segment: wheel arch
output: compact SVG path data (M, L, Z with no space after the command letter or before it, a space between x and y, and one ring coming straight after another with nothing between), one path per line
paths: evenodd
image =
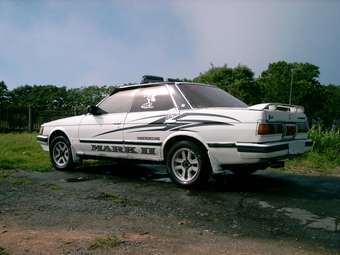
M174 144L180 141L189 141L195 144L200 147L200 149L206 153L207 156L208 150L204 144L201 141L194 137L185 135L178 135L180 136L175 136L171 138L168 140L163 148L163 154L164 160L166 163L167 156L170 149Z
M56 130L52 131L49 137L48 145L49 149L52 142L55 138L59 136L63 136L69 141L73 158L73 161L78 163L82 161L82 160L77 153L72 143L71 144L71 140L68 136L65 131L58 129L54 129Z
M57 129L59 130L56 130L52 131L49 137L48 147L49 146L50 146L52 142L55 138L59 136L63 136L69 140L70 143L70 139L69 138L64 131Z

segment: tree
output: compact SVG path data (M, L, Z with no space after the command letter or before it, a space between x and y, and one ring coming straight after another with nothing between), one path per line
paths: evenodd
M284 61L275 62L270 64L267 70L263 71L260 76L256 81L263 92L262 102L276 102L297 104L301 104L305 101L307 93L311 92L321 84L316 78L320 76L319 67L318 67L309 63L288 63Z
M0 106L4 106L8 105L9 101L9 97L8 94L9 92L7 86L4 81L0 81Z
M340 86L335 85L331 84L326 86L320 86L319 93L315 93L314 99L310 100L310 105L317 105L315 111L309 113L310 119L315 119L319 117L323 120L324 127L330 127L334 124L334 120L339 121L340 119L340 110L339 106L340 100Z
M261 95L259 89L256 85L254 77L254 73L251 69L246 66L240 64L234 68L229 68L226 64L221 67L215 67L211 62L211 67L207 72L202 73L197 77L193 79L194 82L211 84L217 86L238 98L246 103L250 105L260 102Z
M269 64L268 69L262 72L260 76L256 81L263 92L262 102L272 102L289 103L304 106L306 114L309 118L313 118L319 115L319 117L324 116L324 110L323 110L327 100L326 91L317 79L320 76L319 67L309 63L288 63L284 61L280 61L278 62Z
M63 110L67 109L67 105L65 103L66 98L67 94L66 86L60 88L53 85L41 85L37 86L37 85L32 86L28 85L24 85L14 89L9 93L13 105L17 107L27 107L32 106L36 110Z
M88 105L95 105L108 95L114 90L116 86L109 86L105 85L101 87L99 87L95 85L91 86L78 88L73 88L69 90L68 89L67 98L67 105L72 108L82 109L86 109Z
M201 73L201 71L199 76L193 79L193 82L208 84L215 85L221 88L222 89L226 90L226 84L230 83L230 77L232 77L232 68L229 68L226 63L225 65L221 67L215 67L212 62L211 64L211 68L207 71L203 73Z
M227 88L227 92L233 95L243 101L249 105L253 105L261 102L262 93L259 88L255 82L254 73L249 67L243 65L239 65L232 69L232 76L229 83L226 84Z

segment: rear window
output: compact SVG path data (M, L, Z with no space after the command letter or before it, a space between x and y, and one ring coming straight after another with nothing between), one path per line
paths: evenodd
M249 107L245 103L238 99L221 89L217 87L209 85L197 84L185 84L181 83L183 84L178 84L178 86L182 92L186 97L190 103L194 108L199 108L222 107L242 107L240 108Z

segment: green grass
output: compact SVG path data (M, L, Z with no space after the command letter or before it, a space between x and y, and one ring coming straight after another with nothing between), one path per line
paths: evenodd
M6 173L1 173L0 171L0 182L6 178L10 177L11 175L12 174Z
M4 247L0 246L0 255L8 255L11 254L7 251L6 250Z
M36 140L37 133L23 133L21 134L0 134L0 170L20 170L39 171L44 172L53 170L52 165L50 161L48 152L44 152Z
M21 178L17 178L10 181L12 182L10 183L15 184L28 184L34 182L27 179Z
M52 190L59 190L60 188L58 184L53 184L55 185L51 185L49 188Z
M95 240L91 242L90 241L89 248L95 249L96 248L111 247L115 247L121 244L121 241L115 236L110 236L105 238L99 237L95 238Z
M309 131L308 136L314 143L311 152L306 153L300 157L290 160L285 160L285 169L273 169L273 171L291 172L297 174L324 175L329 175L340 176L340 129L327 129L320 125L314 125ZM45 172L54 170L49 158L49 153L42 150L36 139L37 133L23 133L21 134L0 134L0 181L10 176L7 170L21 170ZM88 160L82 165L97 165L99 161ZM106 195L110 197L107 193Z
M339 165L340 163L340 129L326 129L321 125L315 125L310 130L308 135L310 139L314 141L314 144L312 150L313 153L323 155L329 162L333 162L334 165Z
M104 192L105 196L110 198L116 203L122 203L123 201L123 199L119 197L119 196L114 193L109 191L106 191Z
M308 138L314 141L311 151L302 155L302 156L294 159L285 161L286 164L284 169L274 170L275 171L279 171L290 172L298 174L323 175L327 175L340 176L340 128L325 128L321 123L317 123L308 131Z

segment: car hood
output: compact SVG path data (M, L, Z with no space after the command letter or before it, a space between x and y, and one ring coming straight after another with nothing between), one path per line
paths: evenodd
M60 126L66 126L79 125L79 124L84 117L86 115L81 115L79 116L70 117L66 118L60 119L46 123L45 123L42 125L46 127L49 126L53 126L51 127Z

